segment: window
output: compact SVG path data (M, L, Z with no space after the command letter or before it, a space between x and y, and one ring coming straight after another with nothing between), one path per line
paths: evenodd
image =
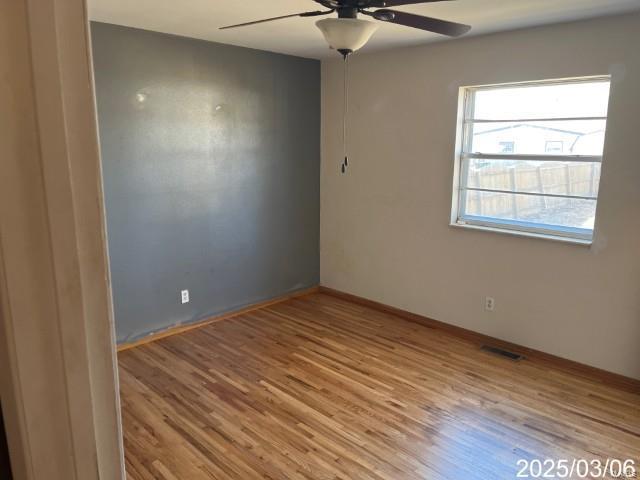
M606 125L610 82L608 77L482 87L470 87L462 89L463 117L460 129L461 146L452 219L455 225L483 228L590 243L593 236Z
M564 148L564 142L562 141L546 141L545 149L545 153L551 153L555 154L558 153L562 153Z
M515 142L511 141L502 141L504 142L499 142L500 148L500 153L514 153L515 151Z

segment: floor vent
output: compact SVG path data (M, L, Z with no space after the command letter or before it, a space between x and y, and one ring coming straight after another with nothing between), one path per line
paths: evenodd
M513 361L519 361L525 358L525 357L519 354L505 350L499 348L486 345L482 345L481 350L483 350L495 354Z

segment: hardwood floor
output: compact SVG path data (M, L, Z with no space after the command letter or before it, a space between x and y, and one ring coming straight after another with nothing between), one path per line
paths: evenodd
M313 294L119 353L126 464L129 480L264 479L487 480L516 478L518 459L632 459L640 467L640 396L608 387L532 361L512 362L479 350L477 346L449 334L322 294Z

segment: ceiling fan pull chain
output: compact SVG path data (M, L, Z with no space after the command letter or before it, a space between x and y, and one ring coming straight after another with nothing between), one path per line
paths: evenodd
M344 55L343 66L343 86L344 94L343 127L343 148L344 160L341 169L342 173L345 174L348 166L347 138L347 129L348 107L348 61L349 55Z

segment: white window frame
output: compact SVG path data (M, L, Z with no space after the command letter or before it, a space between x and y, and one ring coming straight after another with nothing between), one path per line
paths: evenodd
M537 223L468 215L464 213L467 191L484 191L496 193L514 193L509 191L486 189L466 186L468 160L475 159L493 160L498 159L516 160L578 162L593 162L602 163L603 155L565 155L543 154L538 155L510 153L506 154L493 154L473 153L471 147L473 136L473 123L490 123L581 120L607 120L609 116L601 117L537 118L517 119L473 119L475 92L493 89L547 85L559 85L600 82L612 82L609 75L598 76L567 79L512 83L495 85L462 87L460 90L456 158L454 174L454 186L451 219L452 226L541 238L588 245L592 243L595 230L577 228L562 226L552 226ZM523 195L532 195L541 197L572 198L596 201L596 211L598 196L592 197L571 195L517 192Z

